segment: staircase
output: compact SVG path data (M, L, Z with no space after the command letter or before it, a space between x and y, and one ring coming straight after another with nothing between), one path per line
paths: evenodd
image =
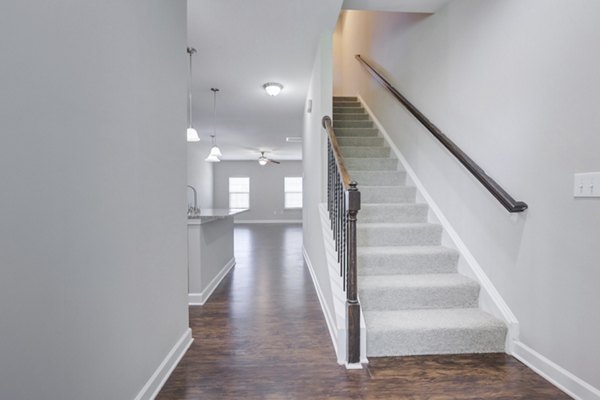
M367 356L380 356L504 352L507 327L502 322L478 308L479 284L457 272L458 253L452 249L441 246L442 226L427 222L428 205L416 203L416 187L406 186L406 175L356 97L333 97L333 125L343 157L352 179L358 182L362 198L362 208L358 215L357 241L358 249L359 296L367 328Z

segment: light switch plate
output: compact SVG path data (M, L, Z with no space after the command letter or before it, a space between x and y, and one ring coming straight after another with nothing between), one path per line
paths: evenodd
M578 173L574 174L574 197L600 197L600 172L592 172L588 173Z

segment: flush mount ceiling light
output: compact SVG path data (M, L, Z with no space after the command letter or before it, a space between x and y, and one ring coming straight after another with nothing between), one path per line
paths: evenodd
M263 87L267 93L271 96L276 96L282 91L283 87L283 85L279 83L272 82L268 82L263 85Z
M192 126L192 56L197 50L188 46L187 51L189 55L189 74L188 97L188 117L187 140L189 142L196 142L201 141L197 132Z
M222 154L216 142L216 96L218 91L219 93L219 88L210 88L213 93L213 134L211 135L212 141L212 146L209 154L205 161L210 162L220 162L220 158Z

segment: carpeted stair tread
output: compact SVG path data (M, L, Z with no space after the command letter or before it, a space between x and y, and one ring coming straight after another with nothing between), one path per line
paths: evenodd
M399 222L403 223L416 222L426 222L429 207L427 204L421 203L363 203L359 212L358 217L361 223L382 222Z
M384 146L384 138L380 137L337 137L338 144L341 146L364 146L368 147L377 146ZM344 157L345 161L348 157Z
M390 148L383 146L340 146L340 149L344 158L346 157L361 158L390 158Z
M333 105L336 107L361 107L361 103L359 101L355 100L338 100L333 103Z
M341 120L335 120L334 119L333 124L334 131L338 128L373 128L373 122L369 120L365 121L355 121L349 120L351 121Z
M332 105L334 109L347 108L362 108L362 104L358 101L353 101L349 100L347 101L334 101Z
M358 101L358 98L355 96L333 96L333 101Z
M337 137L377 137L379 132L377 128L345 127L336 127L334 130Z
M333 112L334 120L341 114L351 114L364 113L364 109L361 107L339 107L334 104L333 108Z
M346 166L349 171L351 176L353 171L397 171L402 170L399 165L397 159L393 158L378 158L376 159L364 158L344 157L344 162Z
M457 269L458 253L456 250L441 246L363 246L357 248L358 266L358 275L365 275L415 274L447 273L454 273Z
M398 275L381 275L363 276L359 282L359 290L361 305L364 310L395 310L418 309L447 308L472 308L478 306L479 284L471 279L457 273L443 274L434 274Z
M367 356L375 356L476 353L493 352L504 352L506 328L502 322L490 315L476 308L461 309L461 308L445 309L408 310L390 311L364 311L364 316L368 327L367 344Z
M342 112L340 113L334 113L333 116L333 120L369 120L369 115L363 112Z
M362 171L352 171L351 178L356 181L362 186L385 186L404 185L406 181L406 173L403 171L372 171L364 170Z
M440 245L442 228L439 224L423 223L365 223L358 221L357 228L357 246L367 246L371 245L382 246L423 245Z
M373 186L361 184L359 182L359 189L361 193L361 202L368 203L382 203L399 202L406 203L415 202L416 196L416 187L403 185L377 186ZM351 179L356 180L353 176L354 172L350 173Z

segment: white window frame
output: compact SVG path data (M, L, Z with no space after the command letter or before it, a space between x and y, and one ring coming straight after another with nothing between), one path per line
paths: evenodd
M229 208L232 209L249 209L250 207L250 178L248 177L241 177L237 176L235 177L229 177L228 182L228 200ZM247 207L232 207L232 194L236 195L242 194L246 194L247 196ZM236 180L234 179L246 179L247 181L247 191L232 191L232 180Z
M284 210L296 210L303 208L302 200L303 201L302 197L303 189L303 176L284 176ZM300 190L296 191L288 190L286 183L288 179L300 179ZM298 206L293 205L291 206L288 205L288 194L300 194L300 205Z

